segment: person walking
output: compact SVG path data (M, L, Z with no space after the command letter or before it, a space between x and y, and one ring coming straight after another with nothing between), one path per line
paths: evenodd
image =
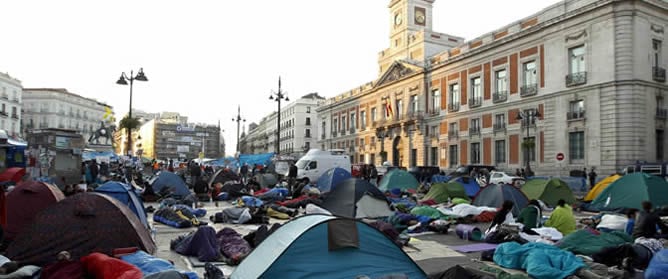
M595 171L595 167L592 167L591 170L588 175L589 176L590 188L593 188L595 186L597 174Z

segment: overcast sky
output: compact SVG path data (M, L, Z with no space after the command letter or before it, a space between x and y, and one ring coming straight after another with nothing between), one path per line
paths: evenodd
M377 54L389 45L389 0L326 0L178 1L166 0L136 1L8 0L2 2L0 52L0 70L22 81L24 87L43 87L66 88L71 92L112 105L117 116L126 115L129 105L129 87L114 84L121 73L143 67L149 81L134 83L133 108L151 112L175 111L187 116L193 121L214 124L220 120L228 146L235 147L237 106L241 105L241 115L250 122L257 122L276 108L276 103L268 100L270 93L277 90L278 75L282 76L283 89L292 100L314 91L328 98L378 78ZM553 0L518 0L508 1L478 0L456 1L437 0L434 4L433 22L435 31L471 39L533 14L559 1Z

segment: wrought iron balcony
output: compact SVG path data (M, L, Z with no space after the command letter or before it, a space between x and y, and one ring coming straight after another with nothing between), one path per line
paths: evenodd
M473 98L469 98L469 108L480 107L482 104L482 97L471 97Z
M656 66L652 68L652 75L654 80L660 82L665 82L666 80L666 70L663 68Z
M341 136L342 136L346 135L346 131L347 130L343 129L341 131L340 129Z
M448 104L448 111L451 112L455 112L459 111L460 107L460 103L451 103L453 104Z
M19 118L18 114L12 114L12 116L11 117L15 119L18 119Z
M506 91L498 91L493 93L493 103L497 103L504 102L507 100L508 96L508 92Z
M469 128L469 136L477 135L480 136L481 130L481 128L479 127L473 127Z
M7 117L8 115L9 114L5 111L0 111L0 115Z
M520 91L520 96L523 97L532 96L537 94L538 88L537 84L535 83L531 84L528 84L521 86Z
M458 131L454 130L456 131L448 131L448 138L449 140L458 138Z
M351 127L349 130L349 134L352 135L356 133L356 129L355 127Z
M657 108L656 111L656 118L659 119L667 119L668 117L668 110L664 108Z
M585 119L585 112L584 110L581 110L577 111L573 111L567 112L567 120L580 120Z
M428 111L428 115L431 116L438 116L440 113L440 109L431 109Z
M337 131L332 131L331 133L332 137L337 137Z
M565 77L566 85L567 87L581 85L586 83L587 81L587 72L581 72L577 73L572 73L568 75Z
M522 128L531 127L536 127L536 122L535 118L531 118L532 121L526 120L520 120L521 126Z
M506 131L506 123L497 123L493 124L493 131L495 132Z
M406 118L408 120L420 120L424 119L424 113L421 111L414 111L407 113Z

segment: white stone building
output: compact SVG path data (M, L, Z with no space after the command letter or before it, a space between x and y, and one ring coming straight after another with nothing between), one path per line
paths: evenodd
M316 120L317 117L316 108L326 100L316 93L310 93L294 101L281 106L280 127L280 133L276 132L278 128L277 119L277 113L275 112L263 118L254 129L250 130L241 141L245 141L246 148L241 151L241 153L256 153L276 152L276 138L279 134L279 148L280 154L298 156L302 155L311 148L316 148L317 136L317 132L319 129L319 124Z
M379 64L381 71L378 79L330 99L318 109L319 120L325 127L321 132L319 145L324 148L346 148L355 160L378 164L385 160L403 166L437 165L445 170L466 164L490 164L509 171L525 167L528 162L539 175L564 175L569 170L596 167L600 174L610 174L635 161L665 161L667 157L665 129L668 89L665 79L668 25L668 2L653 0L568 0L560 2L522 19L465 42L453 37L453 45L441 44L442 50L433 54L424 42L435 36L448 36L431 30L433 0L391 0L389 6L391 27L390 48L380 53ZM540 117L532 117L537 111Z
M0 130L6 130L10 136L21 136L22 134L21 126L22 112L22 85L20 80L12 77L5 73L0 73Z
M45 128L57 128L74 130L82 135L87 143L92 134L100 128L103 123L105 127L115 126L115 117L111 106L94 99L84 97L70 92L63 88L24 88L23 93L24 109L23 126L25 130ZM101 139L100 144L107 144L111 145L113 140L113 135L110 140Z

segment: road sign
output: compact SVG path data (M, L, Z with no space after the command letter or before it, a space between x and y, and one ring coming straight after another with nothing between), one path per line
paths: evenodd
M563 161L565 157L563 153L559 153L556 155L556 159L559 161Z

